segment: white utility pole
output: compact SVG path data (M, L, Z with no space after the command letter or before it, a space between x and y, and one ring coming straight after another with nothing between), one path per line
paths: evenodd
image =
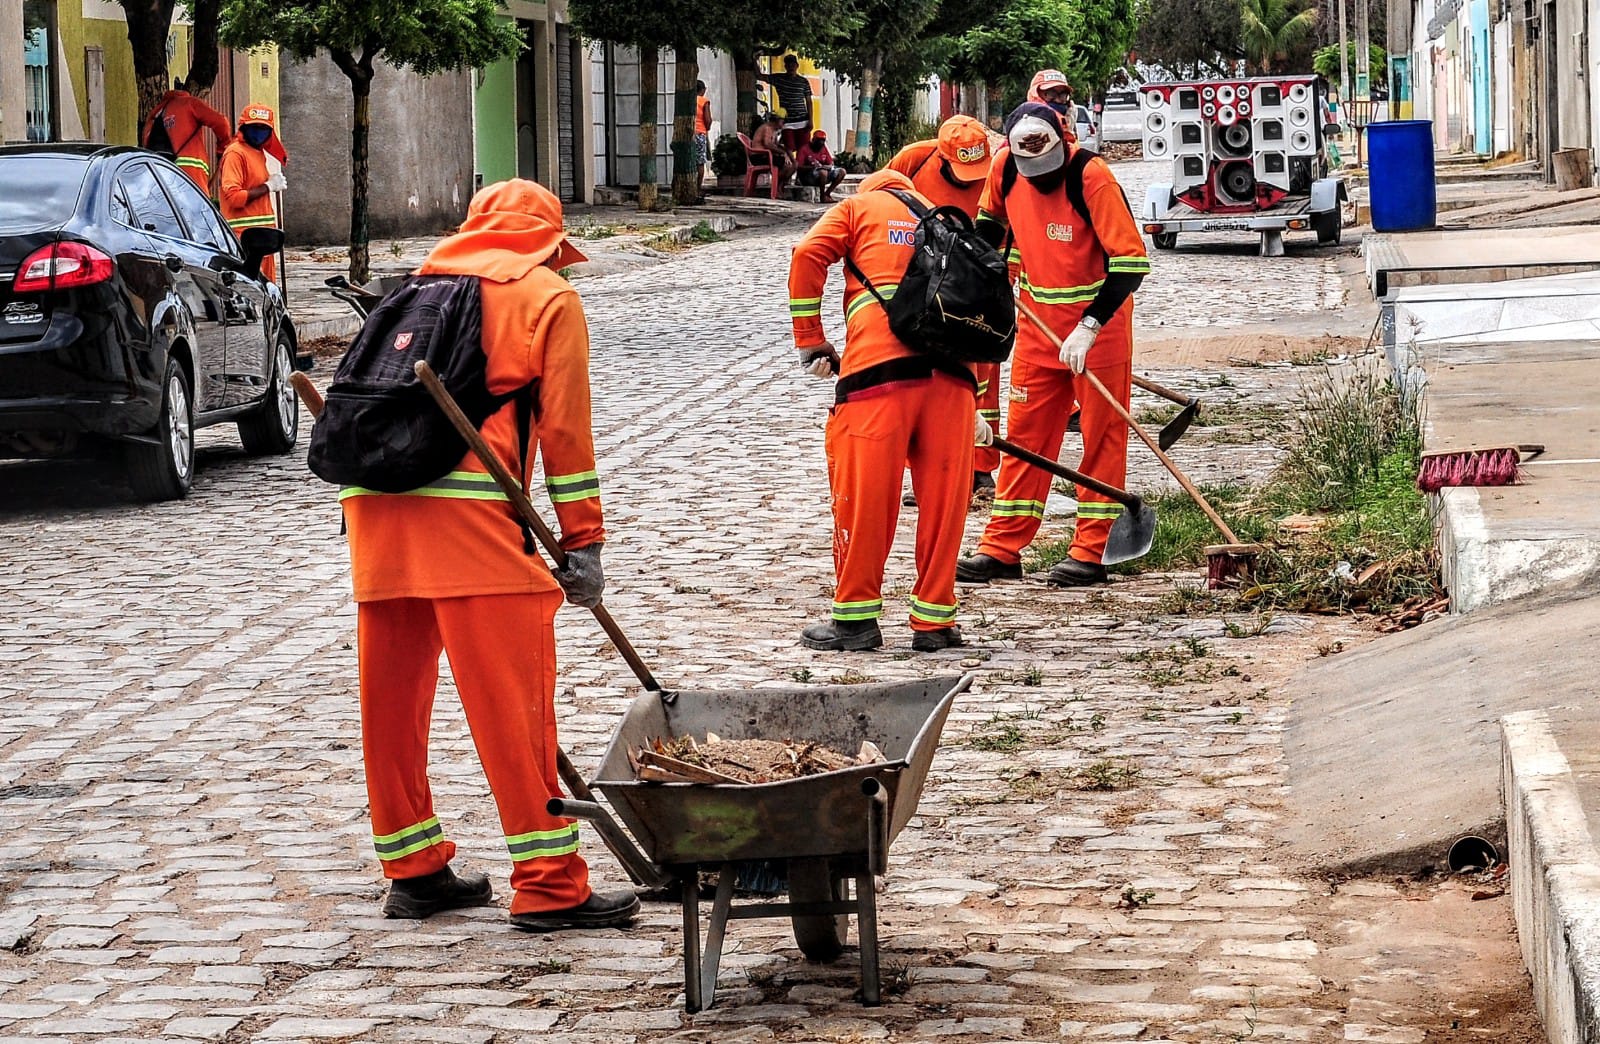
M1347 34L1347 17L1345 0L1337 0L1338 28L1338 39L1340 66L1339 96L1341 111L1351 97L1349 71L1349 54Z
M1370 98L1370 59L1369 0L1356 0L1356 70L1355 97L1365 100Z

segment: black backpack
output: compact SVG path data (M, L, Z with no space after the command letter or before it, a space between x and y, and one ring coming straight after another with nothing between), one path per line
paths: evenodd
M450 472L468 452L466 443L414 373L415 363L426 361L476 428L512 399L518 399L523 461L533 400L531 386L501 397L489 393L486 382L487 359L482 347L482 310L478 278L472 276L412 275L381 300L338 366L327 393L325 409L312 431L308 452L309 469L328 482L388 493L403 493L433 482Z
M165 106L155 112L145 144L145 148L170 160L175 159L177 152L165 125L164 116Z
M889 189L919 219L913 238L914 252L892 298L885 298L848 256L845 261L848 268L885 309L892 333L910 348L944 363L998 363L1007 360L1014 343L1016 328L1015 303L1004 258L975 232L971 218L959 208L945 205L931 210L910 194Z

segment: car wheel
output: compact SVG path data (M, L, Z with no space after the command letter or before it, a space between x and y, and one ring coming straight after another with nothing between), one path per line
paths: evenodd
M294 368L293 354L287 336L280 334L274 353L273 366L266 393L258 407L237 422L243 448L252 455L274 455L286 453L296 445L298 433L299 407L294 390L288 379Z
M1153 244L1157 249L1166 250L1171 250L1175 249L1177 241L1177 232L1152 233L1152 240Z
M163 383L163 397L157 425L150 434L155 442L128 444L126 454L129 481L137 497L147 501L180 499L190 491L194 470L194 431L189 382L185 373L175 360L169 360Z

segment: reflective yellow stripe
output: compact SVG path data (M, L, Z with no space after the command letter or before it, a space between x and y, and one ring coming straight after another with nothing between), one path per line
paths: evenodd
M377 495L382 496L414 496L450 499L505 501L509 499L490 475L476 472L454 471L434 482L403 493L392 494L357 486L343 487L338 495L341 501L357 496Z
M948 625L954 622L957 614L958 605L942 605L920 601L914 597L909 598L912 618L931 623Z
M1150 271L1150 261L1148 257L1140 256L1120 256L1110 258L1107 265L1107 272L1112 273L1145 274Z
M1079 501L1076 513L1078 518L1089 519L1115 519L1120 516L1123 511L1123 505L1115 503L1091 502Z
M1032 284L1024 271L1019 280L1019 288L1041 304L1061 304L1074 303L1092 300L1103 285L1104 279L1090 284L1072 287L1042 287Z
M839 621L856 621L876 619L882 615L882 599L852 602L834 602L832 608L832 618Z
M591 470L586 472L548 477L545 482L551 501L557 504L573 502L599 496L600 487L596 472Z
M846 317L847 321L855 315L860 309L869 305L879 303L871 291L863 290L846 305ZM878 295L886 301L892 300L898 288L898 284L877 286Z
M209 174L210 168L208 162L203 159L192 157L180 156L175 161L178 166L195 168Z
M789 299L789 307L792 318L812 317L820 316L822 297L804 299L794 298Z
M1001 414L1001 410L997 409L983 409L978 411L979 415L990 421L999 421Z
M226 219L228 224L233 229L252 227L275 227L276 218L271 215L261 215L259 216L243 217Z
M998 517L1026 517L1043 518L1045 505L1042 501L1028 500L997 500L993 501L992 515Z
M373 837L374 848L380 859L386 861L397 859L443 842L443 831L436 816L422 822L387 835Z
M505 837L513 862L519 862L540 857L548 857L569 854L578 850L579 844L578 830L576 824L550 831L536 831Z

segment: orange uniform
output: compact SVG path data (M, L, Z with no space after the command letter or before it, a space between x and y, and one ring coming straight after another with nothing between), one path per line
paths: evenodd
M882 576L897 524L901 472L908 460L920 510L916 546L917 580L911 596L910 624L916 632L951 629L957 612L954 573L969 495L973 436L974 384L968 369L957 375L940 371L892 335L885 309L847 266L845 282L846 345L841 357L841 374L825 435L833 507L836 584L832 613L834 621L875 621L882 615ZM886 298L891 297L911 257L916 215L887 189L913 190L908 177L886 169L866 178L859 192L828 211L794 248L789 277L790 306L797 349L825 344L820 305L829 267L848 257Z
M239 131L224 151L220 163L219 202L222 215L237 235L246 229L256 227L280 228L279 220L270 191L249 199L250 190L266 184L270 175L268 156L273 157L279 165L287 162L286 153L276 133L274 111L268 106L249 104L241 111ZM271 128L271 135L261 148L246 143L243 136L246 124L263 124ZM263 260L262 272L269 281L276 279L275 261L269 257Z
M227 117L184 90L168 91L146 121L140 140L147 145L155 119L159 116L176 154L175 162L206 195L211 195L211 172L208 146L201 131L210 128L218 144L227 141L232 133Z
M953 116L941 126L939 137L906 145L888 164L888 169L899 171L911 179L916 190L937 206L954 206L976 219L992 160L988 132L979 121L968 116ZM977 382L977 408L996 434L1000 433L1000 363L981 363L973 366ZM992 474L1000 464L1000 452L989 445L974 449L974 471ZM956 177L958 171L969 176Z
M556 764L554 613L561 603L561 590L541 558L527 548L515 511L477 457L469 452L455 470L432 484L404 494L380 494L364 489L342 490L358 615L363 738L374 843L388 878L417 878L442 870L455 852L435 815L426 774L427 736L441 650L446 651L514 862L512 914L563 909L586 902L590 892L575 821L549 817L545 802L560 792ZM566 551L601 542L604 534L590 427L587 325L575 291L554 269L582 258L562 238L559 202L529 181L493 184L474 198L460 232L438 244L420 272L480 277L488 389L502 395L533 384L536 395L523 467L526 481L535 452L541 457ZM504 461L518 461L517 403L511 402L484 423L481 433Z
M1091 157L1083 171L1083 193L1089 214L1079 215L1060 184L1045 192L1018 175L1007 193L1003 191L1008 150L1003 145L996 157L981 205L982 216L1008 225L1014 240L1010 260L1018 265L1019 298L1063 339L1072 331L1096 297L1109 274L1148 274L1149 262L1142 239L1119 185L1104 160ZM1012 369L1006 435L1019 445L1055 460L1075 402L1079 408L1084 454L1080 471L1117 487L1125 485L1127 424L1102 397L1060 361L1057 347L1032 321L1020 316ZM1040 526L1051 481L1048 473L1009 457L1002 462L992 514L978 551L1003 563L1016 563ZM1087 367L1126 406L1130 394L1133 300L1129 296L1105 322L1088 356ZM1069 554L1081 562L1100 564L1110 526L1123 507L1082 487L1078 491L1077 527Z

